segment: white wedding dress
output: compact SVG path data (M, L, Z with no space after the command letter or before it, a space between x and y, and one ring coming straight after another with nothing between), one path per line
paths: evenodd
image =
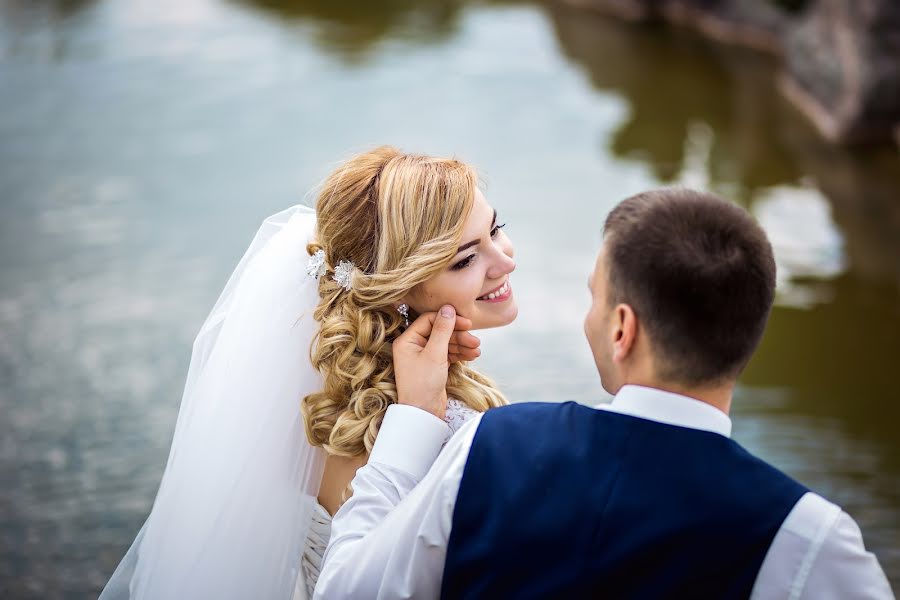
M322 567L322 560L330 538L332 517L320 504L315 503L312 520L302 557L300 576L298 577L293 600L307 600L311 598ZM479 413L457 399L449 399L445 419L453 434L469 420Z
M323 387L322 377L309 360L309 349L320 327L313 314L319 302L318 281L306 245L315 240L316 218L312 208L295 206L265 219L196 337L167 465L150 514L100 596L100 600L156 600L162 598L214 598L224 600L306 598L315 585L330 535L331 518L316 501L325 461L325 451L308 443L299 400ZM448 421L453 431L475 412L455 400L448 405Z

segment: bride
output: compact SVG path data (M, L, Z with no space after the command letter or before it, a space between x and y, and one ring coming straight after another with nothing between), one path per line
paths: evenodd
M102 593L100 600L178 598L311 598L330 531L331 516L352 493L349 485L357 469L365 464L388 406L397 402L391 353L391 342L413 318L452 303L460 317L450 347L447 422L453 432L471 415L507 403L495 385L466 362L479 356L478 340L465 330L508 325L518 312L507 281L515 266L511 244L479 189L473 169L460 161L401 153L388 146L351 158L327 178L319 194L315 211L298 205L266 219L197 336L168 462L150 515Z

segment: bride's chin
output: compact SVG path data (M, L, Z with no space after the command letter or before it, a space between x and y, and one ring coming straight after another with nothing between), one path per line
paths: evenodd
M493 314L483 315L473 320L472 330L480 330L504 327L514 322L518 314L518 306L513 302L509 307L500 314Z

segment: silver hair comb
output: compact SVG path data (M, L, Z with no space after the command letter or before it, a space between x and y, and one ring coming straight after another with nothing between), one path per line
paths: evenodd
M341 260L335 269L333 279L342 287L349 292L352 286L352 279L353 271L355 267L351 261Z
M325 259L325 251L322 249L318 249L309 259L306 271L309 277L317 279L326 273Z

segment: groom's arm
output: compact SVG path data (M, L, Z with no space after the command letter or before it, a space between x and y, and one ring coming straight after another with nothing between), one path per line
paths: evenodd
M354 477L363 476L358 481L355 477L349 486L354 492L342 506L349 506L348 510L339 510L334 517L340 516L344 527L356 531L367 531L382 521L390 511L418 485L435 462L441 449L452 433L447 423L420 409L403 405L391 405L387 410L371 453L365 466L358 470Z
M437 425L444 422L418 409L396 406L389 409L367 465L360 469L352 483L353 495L334 516L330 543L323 560L323 568L315 589L315 598L438 598L456 498L469 448L481 418L476 418L462 427L441 452ZM421 457L441 454L431 469L405 498L401 489L391 483L391 472L428 469ZM408 430L409 421L396 417L405 410L405 417L419 418L418 429ZM402 422L404 430L391 429ZM413 481L420 473L408 473Z
M323 568L315 588L315 598L436 598L439 594L446 550L457 493L471 442L479 419L463 427L440 453L448 429L442 419L446 410L450 339L459 322L453 306L445 306L437 313L424 313L393 342L392 348L398 404L389 408L381 427L367 465L360 469L351 483L353 495L334 516L329 546L323 559ZM391 484L391 473L406 472L412 481L423 478L405 498L399 485ZM429 463L441 453L429 472ZM402 422L405 417L416 422Z
M799 600L889 600L894 598L890 585L874 554L866 550L860 530L854 520L838 506L809 491L797 503L785 520L774 538L760 570L751 595L751 600L762 600L770 598L795 598Z

